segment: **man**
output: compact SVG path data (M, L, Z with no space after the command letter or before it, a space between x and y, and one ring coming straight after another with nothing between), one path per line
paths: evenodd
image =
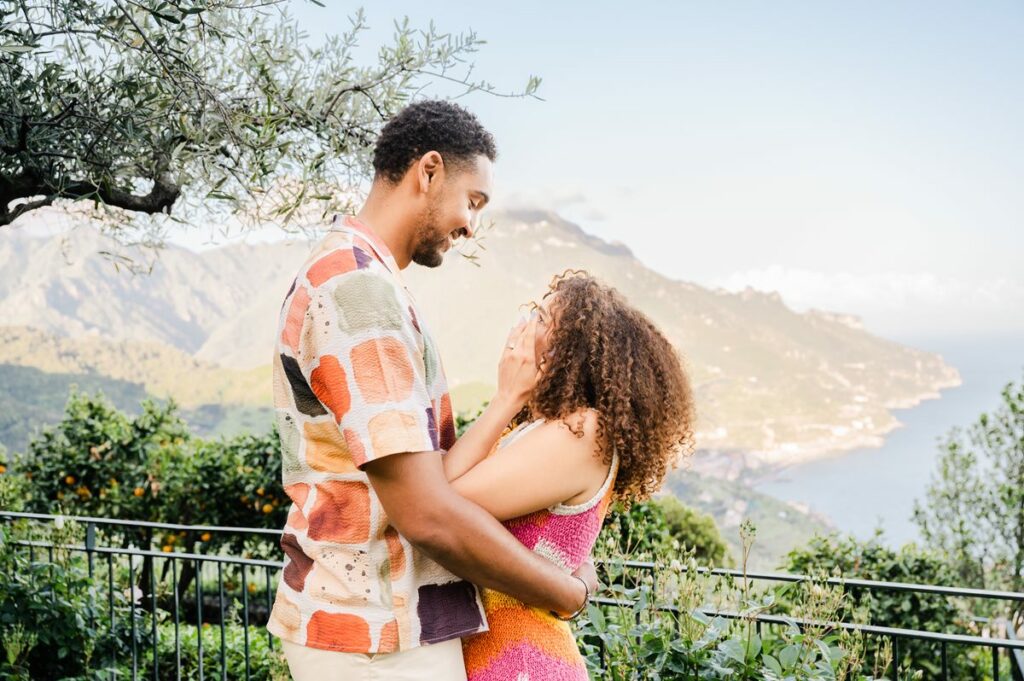
M281 438L285 489L293 503L281 542L287 558L268 628L280 638L296 681L340 679L465 679L460 638L487 629L474 583L505 592L531 604L565 614L579 611L596 582L591 566L582 577L566 575L550 562L525 548L485 511L453 492L445 477L441 456L456 441L452 409L438 352L399 273L412 262L436 268L455 239L472 235L479 214L491 196L494 139L469 112L449 102L425 101L408 106L384 127L374 153L375 179L365 204L355 217L340 220L301 269L282 306L274 369L275 403Z

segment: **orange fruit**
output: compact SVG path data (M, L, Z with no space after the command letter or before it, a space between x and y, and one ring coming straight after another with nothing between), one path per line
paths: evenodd
M168 545L164 545L161 550L166 553L172 552L172 547Z
M249 583L247 588L250 594L255 593L257 589L257 586L253 583Z
M265 504L262 508L262 510L264 514L268 514L272 512L274 507L270 504Z
M140 487L136 487L133 493L135 497L139 497L143 496L144 492L144 488Z
M259 487L258 489L257 487L256 494L259 496L263 496L265 492L265 491L263 487Z
M67 485L71 485L75 484L76 480L76 478L75 477L71 475L67 475L64 480Z
M6 466L0 464L0 474L2 474L6 473Z
M204 532L200 537L201 541L206 542L210 540L212 535L208 532Z

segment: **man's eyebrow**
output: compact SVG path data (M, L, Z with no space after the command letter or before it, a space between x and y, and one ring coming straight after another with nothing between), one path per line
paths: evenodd
M480 190L473 190L475 193L482 197L483 201L484 204L488 203L490 199L489 195L485 192Z

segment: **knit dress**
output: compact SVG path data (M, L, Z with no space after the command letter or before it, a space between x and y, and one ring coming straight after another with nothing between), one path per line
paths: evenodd
M587 681L588 673L568 623L558 620L547 611L529 606L506 594L481 588L482 599L490 631L462 639L468 681ZM592 498L578 505L561 504L504 522L505 527L524 545L555 563L567 572L574 572L590 554L597 538L612 497L619 460L615 455L603 486ZM544 421L536 421L518 428L504 437L498 447L505 447Z

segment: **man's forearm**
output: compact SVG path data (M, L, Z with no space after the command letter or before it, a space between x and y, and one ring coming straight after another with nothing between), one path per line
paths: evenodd
M438 530L428 540L419 542L418 546L440 564L455 574L478 585L506 593L530 605L567 614L576 610L585 599L585 589L579 580L567 574L551 562L526 548L486 511L454 493L445 509L446 521L437 524Z

